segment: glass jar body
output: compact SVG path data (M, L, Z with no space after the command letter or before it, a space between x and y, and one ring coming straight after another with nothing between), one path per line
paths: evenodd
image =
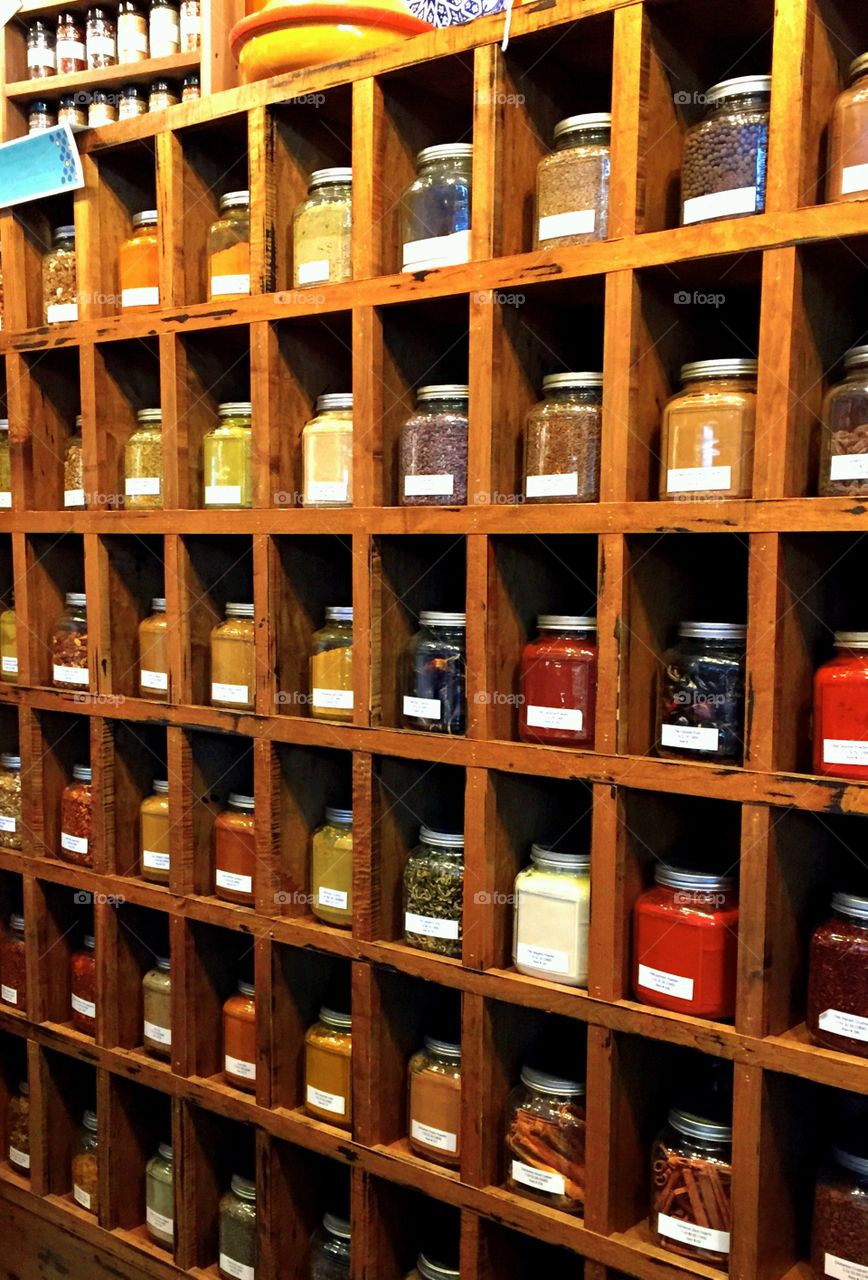
M586 986L588 978L588 947L590 912L590 868L576 869L535 862L518 873L515 883L513 962L518 972L571 986Z
M841 1166L837 1161L830 1161L820 1170L815 1189L811 1241L811 1264L815 1280L837 1275L858 1277L868 1258L868 1176Z
M168 623L165 610L155 612L139 624L138 632L139 646L139 696L153 700L167 701L169 696L168 657Z
M404 939L409 946L436 954L457 958L461 956L463 927L464 850L421 842L408 854L403 876Z
M421 271L470 261L471 193L471 157L449 157L420 165L416 178L402 198L400 211L403 271Z
M862 366L847 373L844 379L829 390L824 399L821 416L820 455L818 492L820 496L868 496L868 366Z
M19 851L22 847L22 793L20 767L14 768L0 766L0 847Z
M600 388L567 387L546 390L543 400L532 408L526 419L524 450L524 477L525 501L532 503L589 502L599 501L602 398Z
M119 274L121 293L121 309L125 312L144 312L160 308L160 298L158 231L156 225L145 225L135 229L130 237L121 244L119 251Z
M449 506L466 504L467 497L468 406L466 398L457 397L423 402L402 427L399 450L399 505L414 506Z
M46 324L76 322L78 317L77 262L74 236L55 238L52 248L42 257L42 283L43 319Z
M868 1058L868 922L836 912L816 928L810 941L806 1024L814 1040L823 1047Z
M76 1151L72 1161L72 1186L73 1198L78 1205L95 1216L98 1215L99 1202L98 1198L99 1146L97 1134L85 1125L80 1131Z
M73 1027L82 1034L92 1036L96 1035L96 961L93 949L86 948L74 953L71 960L71 1006Z
M232 1189L221 1198L219 1210L219 1274L229 1280L237 1280L239 1276L251 1280L255 1273L257 1254L256 1202L241 1197Z
M180 16L178 6L168 0L152 0L149 15L149 46L151 59L168 57L178 53L180 49Z
M23 1177L28 1177L30 1172L30 1104L29 1093L19 1090L10 1098L6 1119L7 1157L13 1170Z
M250 271L250 214L248 205L233 205L224 210L209 229L208 250L209 299L249 296L251 290Z
M663 655L659 679L659 723L657 751L660 756L741 763L744 747L744 641L682 638Z
M55 36L46 23L36 20L29 25L27 35L27 70L29 79L40 79L56 74L57 62Z
M118 9L117 29L118 59L120 63L133 63L147 59L149 55L148 22L144 12L134 0L123 0Z
M411 640L405 664L406 672L402 705L404 726L424 731L454 735L464 734L466 727L466 633L463 627L447 625L423 624Z
M820 667L814 677L813 749L813 770L816 774L860 780L868 779L868 650L857 650L839 647L834 657Z
M56 48L57 72L60 76L85 70L87 66L85 43L85 30L80 14L72 11L65 11L57 15Z
M8 430L2 430L0 434L0 509L10 509L12 504L11 450Z
M522 1083L509 1096L506 1106L506 1186L514 1192L570 1214L583 1214L586 1181L585 1140L586 1115L584 1097L567 1094L553 1094Z
M223 1008L224 1056L224 1075L227 1082L237 1088L247 1092L256 1092L256 1060L257 1054L255 1012L255 996L238 992L227 1000Z
M351 621L329 621L313 635L310 665L311 715L315 718L351 723L353 718L353 629Z
M10 1006L23 1013L27 1012L27 996L25 939L23 931L11 925L0 943L0 1003Z
M252 710L254 706L255 686L255 640L254 623L252 619L232 617L215 627L210 635L211 669L211 704L237 710Z
M117 36L115 18L105 9L90 9L87 14L86 29L86 55L89 70L95 70L117 65Z
M181 0L180 7L180 52L195 53L201 46L201 9L200 0Z
M14 608L9 608L0 613L0 681L12 684L17 684L19 679L17 641L17 627L16 614Z
M661 465L659 495L661 499L692 494L714 494L720 497L750 497L752 490L752 473L756 412L756 384L753 378L706 378L688 382L682 391L668 401L663 413L661 435Z
M158 967L148 971L142 980L143 1000L143 1045L146 1051L156 1057L165 1060L171 1060L172 1037L171 1028L171 973Z
M308 288L327 283L336 283L352 279L351 235L352 231L352 189L350 183L336 182L319 184L311 190L306 200L296 208L293 219L293 280L295 288Z
M597 670L596 631L573 631L542 628L536 639L529 642L522 651L519 676L520 695L518 728L520 740L545 745L579 747L589 750L594 747Z
M170 807L168 794L154 793L143 800L140 806L140 843L141 877L148 882L168 886L170 879Z
M125 495L124 504L127 509L161 509L163 505L163 478L162 429L159 422L147 425L140 425L127 440L124 451Z
M84 485L83 452L82 436L79 430L69 437L65 447L63 463L64 479L64 509L84 508L86 504Z
M352 410L323 409L304 428L302 434L303 505L314 507L343 507L352 505Z
M350 1241L326 1231L324 1227L319 1227L311 1240L310 1261L310 1280L349 1280L350 1272Z
M592 240L605 239L607 234L610 167L609 129L602 129L594 133L566 134L559 141L554 152L541 160L537 167L534 249L585 243Z
M236 905L253 906L255 902L254 875L257 857L256 852L254 813L233 807L230 801L230 807L217 815L214 825L215 863L215 896Z
M320 1020L310 1027L305 1036L305 1109L309 1114L325 1123L349 1130L352 1126L352 1075L351 1071L352 1039L350 1030L330 1026Z
M52 683L56 688L76 690L87 689L89 685L87 616L83 607L68 604L66 610L57 623L52 634L50 643L53 675Z
M705 119L688 129L685 135L682 163L682 225L728 217L743 216L764 211L769 127L769 100L766 94L746 94L736 98L730 98L711 106Z
M863 199L868 186L868 75L862 74L836 98L829 126L828 169L826 180L826 201Z
M168 1249L174 1248L174 1204L173 1181L173 1160L161 1150L156 1153L146 1165L146 1228L151 1239Z
M326 822L313 834L311 864L312 896L312 913L327 924L349 928L352 923L353 836L351 824L327 817Z
M252 507L252 429L250 416L239 414L231 417L221 417L219 424L208 432L203 439L204 505L207 509L246 509Z
M90 783L76 780L63 789L61 800L61 830L59 856L62 860L81 866L93 866L93 852L91 839L92 817L92 791Z
M408 1067L408 1139L411 1149L418 1155L437 1164L456 1169L460 1166L461 1152L461 1060L439 1052L427 1044L411 1058Z
M737 895L732 890L718 889L711 891L679 889L656 883L639 896L634 909L634 944L633 979L635 998L646 1004L695 1016L730 1021L735 1013L739 911Z
M730 1245L731 1204L731 1143L689 1137L667 1125L653 1144L651 1157L652 1183L650 1225L654 1243L665 1250L712 1265L727 1264ZM696 1209L697 1201L703 1211L700 1219ZM687 1195L690 1187L696 1188L694 1195Z

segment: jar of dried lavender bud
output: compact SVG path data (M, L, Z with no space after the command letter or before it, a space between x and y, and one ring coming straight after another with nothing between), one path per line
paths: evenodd
M399 505L463 505L467 498L468 407L468 386L464 384L440 384L420 387L417 392L417 411L405 422L401 433L399 467Z
M831 1153L831 1157L819 1174L815 1191L811 1246L811 1261L814 1277L818 1280L831 1276L856 1280L868 1270L868 1158L836 1147Z
M599 500L600 450L602 411L602 373L568 372L543 377L543 400L532 408L526 420L524 459L525 501L543 503L574 502L591 502Z
M534 248L578 244L607 237L610 157L611 114L604 112L572 116L560 121L554 128L554 152L540 161L537 173L535 235Z

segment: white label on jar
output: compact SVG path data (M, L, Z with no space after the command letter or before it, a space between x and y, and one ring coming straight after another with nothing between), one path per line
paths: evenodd
M11 816L2 815L0 818L0 831L15 832L17 825L16 818Z
M142 855L144 868L168 871L170 868L170 854L154 851L144 850Z
M0 997L6 1004L17 1005L18 1001L17 993L17 989L5 985L0 985Z
M337 1115L346 1115L346 1101L344 1097L327 1092L307 1084L306 1095L308 1104Z
M140 673L140 684L142 688L164 691L168 690L168 673L142 669Z
M158 286L148 286L144 287L122 289L121 302L122 308L130 308L144 306L158 306L160 299Z
M868 478L868 454L841 454L830 457L830 481Z
M3 655L1 664L3 673L13 674L17 674L19 669L17 657L7 656Z
M525 489L527 497L560 496L576 496L578 492L578 472L543 474L526 477L526 484Z
M514 1181L536 1190L558 1195L564 1195L566 1191L566 1184L564 1176L556 1173L541 1170L514 1159L511 1163L512 1177Z
M56 55L59 62L67 60L72 60L78 62L82 62L86 60L85 48L84 42L78 40L58 39L56 43Z
M73 1184L73 1196L75 1201L85 1209L91 1210L91 1195L77 1184Z
M96 1015L95 1002L86 1000L75 994L72 994L71 1001L71 1006L74 1011L85 1017L93 1019Z
M41 47L28 49L27 54L27 64L28 68L46 67L52 70L56 70L56 56L55 49L44 46L39 46Z
M255 1267L239 1262L225 1254L221 1252L219 1256L219 1264L220 1270L233 1277L237 1280L255 1280Z
M659 993L678 999L689 1001L694 998L694 980L662 971L640 963L638 967L638 985Z
M403 271L429 270L444 266L461 264L470 261L470 230L464 230L441 236L412 241L403 245Z
M404 496L452 496L454 492L454 477L450 474L431 474L429 475L405 475L404 480Z
M144 1037L152 1042L167 1046L171 1045L172 1038L170 1029L145 1020L144 1023Z
M29 1170L31 1166L29 1153L20 1151L16 1148L9 1146L8 1156L10 1163L18 1167Z
M301 263L297 264L297 280L300 285L305 285L313 283L327 282L330 274L330 259L324 259Z
M527 710L527 726L560 729L577 732L581 732L583 727L583 712L579 709L544 707L528 705Z
M89 671L87 667L72 667L55 664L53 666L53 681L80 686L87 686L89 683Z
M150 54L151 58L158 58L170 56L179 52L180 42L180 30L179 15L176 10L163 5L151 9L149 16Z
M353 709L353 690L338 690L318 688L314 688L312 692L313 706L334 709Z
M250 294L250 274L239 273L211 276L210 285L212 298L226 295L245 294Z
M199 11L187 14L182 6L180 17L180 27L181 43L185 51L189 50L191 38L199 39L201 34L201 20Z
M248 686L237 685L219 682L212 682L211 691L212 700L226 703L246 705L250 701Z
M149 42L147 30L139 25L139 19L134 15L127 16L123 15L118 18L118 59L120 63L138 60L135 55L142 55L147 58L149 52Z
M320 886L317 891L317 900L319 905L343 910L348 908L348 893L343 891Z
M0 508L12 508L12 492L8 490L6 491L0 491Z
M205 485L205 505L241 505L241 485Z
M159 496L161 489L161 479L157 476L151 477L126 477L125 482L125 495L130 496Z
M719 731L715 728L662 724L661 729L661 745L683 749L709 752L718 750L719 740Z
M838 1035L851 1039L862 1041L868 1041L868 1018L831 1009L827 1009L819 1014L818 1024L820 1029Z
M667 492L673 493L682 492L709 492L722 491L731 488L731 466L714 466L667 469Z
M435 937L453 940L457 940L459 936L459 921L440 918L427 917L410 912L405 912L405 932L418 934L428 937Z
M306 503L314 504L318 502L346 502L348 498L348 484L347 480L329 481L311 481L306 485L305 499Z
M436 1149L453 1153L457 1153L457 1135L422 1123L414 1119L411 1122L411 1136L419 1142Z
M691 1246L719 1253L728 1253L730 1249L730 1233L687 1222L658 1212L657 1221L657 1228L660 1235Z
M68 489L64 491L64 507L85 507L85 493L83 489Z
M69 303L52 303L47 305L46 312L46 320L48 324L74 322L78 320L78 305L76 301Z
M89 58L106 56L116 59L116 42L115 38L109 35L101 34L93 34L88 36L87 41L87 53Z
M79 837L62 831L61 836L61 847L66 850L71 852L83 854L88 852L88 837Z
M216 868L215 880L217 887L243 893L252 893L253 889L252 876L243 875Z
M253 1081L256 1077L256 1067L255 1063L235 1058L227 1054L224 1059L226 1072L237 1077Z
M569 972L569 952L550 950L524 943L518 943L516 950L516 958L517 962L531 968L565 974Z
M683 205L683 223L687 225L713 218L748 214L756 212L757 194L757 186L747 186L709 194L686 200Z
M844 167L842 172L841 187L841 195L850 194L855 192L868 190L868 164L863 163Z
M858 1263L847 1260L826 1252L824 1256L824 1274L837 1280L868 1280L868 1265Z
M868 765L868 741L850 740L823 739L823 763L829 763L859 765Z
M174 1226L173 1219L157 1212L149 1206L146 1206L146 1222L154 1231L167 1236L172 1235L174 1231Z
M596 224L596 209L587 209L570 211L540 217L538 223L538 240L543 241L557 237L578 234L589 234L594 232Z
M422 719L437 720L441 718L441 703L439 699L432 699L416 697L405 695L403 699L403 713L408 716Z

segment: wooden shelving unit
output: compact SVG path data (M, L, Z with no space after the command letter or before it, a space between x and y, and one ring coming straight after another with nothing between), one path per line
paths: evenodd
M418 38L374 58L282 78L89 134L83 139L84 191L0 216L6 311L0 349L13 453L13 511L0 514L0 591L17 600L21 685L0 687L0 748L20 746L25 782L25 849L0 853L0 915L22 900L28 920L29 1016L0 1007L0 1108L28 1062L35 1144L30 1185L0 1164L0 1219L10 1222L10 1264L20 1275L46 1240L74 1275L91 1274L94 1254L124 1277L214 1276L216 1205L243 1142L256 1145L262 1280L306 1277L305 1242L333 1196L350 1196L355 1280L403 1280L436 1201L452 1211L465 1280L567 1278L660 1280L721 1274L656 1250L646 1230L650 1141L664 1120L670 1085L700 1054L734 1063L734 1280L807 1278L808 1205L836 1090L868 1095L868 1064L811 1046L804 1028L806 939L836 880L863 853L868 786L811 777L808 729L812 671L830 653L832 629L865 625L858 593L868 561L863 502L813 498L815 415L845 348L864 339L868 203L822 206L822 135L851 58L868 47L868 10L856 1L561 0L516 10L505 54L500 17ZM657 1012L630 1000L629 918L654 861L680 839L701 844L710 828L730 833L742 899L737 1017L731 1026ZM683 361L731 353L758 355L760 407L752 500L713 504L655 501L658 418ZM747 614L749 710L744 768L687 765L653 757L652 679L680 618ZM586 1040L588 1196L582 1223L503 1190L503 1104L528 1046L553 1029L579 1065ZM681 229L676 226L681 137L715 79L772 69L773 83L767 212L755 217ZM511 883L541 825L555 813L586 831L592 858L591 975L586 993L529 979L510 971ZM601 638L595 752L567 752L519 744L511 704L520 649L538 611L583 612L595 596ZM601 365L605 373L602 500L592 506L520 506L519 439L544 372ZM610 106L614 117L609 241L545 253L528 252L535 166L561 116ZM423 144L474 140L472 263L416 276L399 274L396 204ZM460 997L464 1055L462 1168L454 1175L411 1157L404 1139L404 1073L435 987ZM470 506L448 511L396 507L396 440L416 385L470 380ZM417 953L400 942L400 871L418 826L464 802L467 868L462 962ZM398 727L397 664L419 608L457 608L468 612L468 735L447 740ZM312 168L353 162L354 283L292 293L289 222ZM352 983L355 1130L350 1137L301 1113L301 1034L336 973ZM318 393L354 389L354 509L300 509L299 436ZM256 495L250 512L199 511L201 439L221 399L253 399ZM316 924L305 906L309 839L326 803L352 790L356 918L348 933ZM241 776L254 782L259 848L256 910L229 907L208 896L211 822L220 800ZM228 598L254 600L259 663L255 714L237 716L205 706L206 632ZM328 603L355 605L355 723L343 728L305 715L307 644ZM205 237L222 191L251 186L254 296L239 303L205 302ZM260 1054L255 1098L221 1083L219 1010L242 954L255 962ZM163 310L136 320L118 314L117 249L137 208L159 207ZM163 404L166 510L143 514L118 510L123 446L141 406ZM68 589L88 591L91 693L74 698L48 687L48 632ZM41 326L38 263L46 227L75 219L82 322ZM90 755L97 801L96 867L81 872L56 860L59 795L74 763ZM171 944L174 1007L172 1063L161 1066L141 1051L141 978L159 938ZM176 1151L178 1245L174 1260L144 1239L144 1165L168 1128ZM136 807L157 775L168 774L174 841L168 890L138 878ZM171 703L164 706L136 697L136 627L154 594L166 594L171 630ZM69 953L92 910L100 975L96 1042L74 1033L67 1021ZM88 1098L97 1097L102 1150L99 1223L71 1203L68 1151ZM61 511L63 442L82 411L88 511Z

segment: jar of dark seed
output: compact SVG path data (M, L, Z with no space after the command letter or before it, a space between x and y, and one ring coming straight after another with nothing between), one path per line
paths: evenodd
M868 346L858 346L847 351L844 356L844 378L829 390L824 400L821 417L821 435L818 491L821 496L868 496Z
M740 763L743 755L745 626L739 624L696 622L681 622L678 643L663 655L659 683L657 753L663 756L712 762Z
M432 505L460 505L466 503L467 481L468 386L464 384L440 384L420 387L417 392L417 410L403 426L400 443L399 478L399 504L415 506Z
M594 113L573 116L560 121L554 128L554 153L540 161L537 172L535 231L534 248L585 243L590 240L606 238L607 228L610 158L611 113Z
M868 53L864 53L852 61L849 70L849 86L836 98L829 127L828 172L826 182L826 201L862 199L868 191Z
M741 76L712 86L706 96L707 109L705 118L685 133L682 167L682 225L762 212L765 204L771 76Z
M868 1058L868 899L840 892L832 895L831 916L815 929L810 942L806 1024L815 1041L823 1047Z
M868 1268L868 1158L835 1147L819 1175L815 1191L811 1246L811 1263L815 1280L823 1280L827 1277L839 1277L843 1280L860 1280Z
M568 372L543 377L543 400L532 408L526 420L524 458L524 488L526 501L544 503L597 501L599 497L600 449L602 409L602 373Z

